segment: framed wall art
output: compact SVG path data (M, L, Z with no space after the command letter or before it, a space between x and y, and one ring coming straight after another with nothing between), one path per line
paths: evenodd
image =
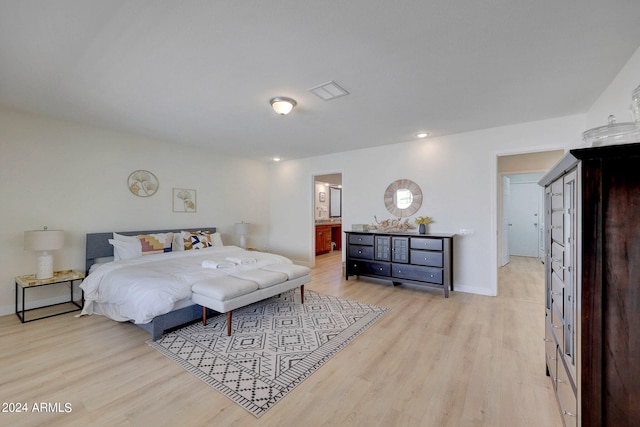
M152 172L145 170L136 170L129 175L127 182L128 187L131 193L139 197L148 197L154 195L157 191L159 186L159 182L156 176Z
M173 193L173 212L178 213L192 213L196 212L197 206L196 190L194 189L173 188L172 195Z

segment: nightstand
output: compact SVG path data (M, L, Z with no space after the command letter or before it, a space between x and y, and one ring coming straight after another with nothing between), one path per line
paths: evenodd
M15 310L16 314L23 323L55 316L80 310L84 301L84 294L81 289L81 299L80 303L74 300L74 282L85 278L85 274L79 271L74 270L54 271L54 277L47 279L36 279L36 274L15 277ZM26 309L26 290L44 286L57 285L63 285L68 284L70 291L70 300L60 303L47 305ZM61 312L57 312L26 320L25 313L36 310L41 310L48 307L58 306L59 305L74 305L73 309ZM21 306L19 309L19 299L21 289Z

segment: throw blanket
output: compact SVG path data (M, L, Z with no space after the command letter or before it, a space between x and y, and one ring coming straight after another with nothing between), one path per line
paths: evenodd
M191 286L196 283L227 275L240 275L244 272L262 268L273 264L292 263L289 259L275 254L256 252L249 252L235 246L223 246L196 250L180 251L149 255L128 260L122 260L105 263L98 266L88 275L80 286L85 294L85 304L80 315L91 314L101 314L118 321L133 321L137 323L149 323L154 317L170 312L177 301L188 300L191 296ZM224 268L203 268L203 262L220 260L234 265ZM235 264L225 259L230 257L241 259L255 259L253 263Z

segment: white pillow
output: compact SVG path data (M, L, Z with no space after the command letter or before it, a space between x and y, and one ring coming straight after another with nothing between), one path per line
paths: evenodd
M221 238L221 234L218 232L216 232L211 235L211 240L214 247L220 247L224 246Z
M130 242L134 242L138 241L137 236L130 236L119 234L115 232L113 232L113 239L117 241Z
M142 256L142 249L140 241L138 240L136 236L125 236L114 234L114 239L109 239L108 241L114 248L114 261L131 259Z
M172 247L172 251L184 251L184 233L187 233L183 231L181 232L174 233L173 238Z

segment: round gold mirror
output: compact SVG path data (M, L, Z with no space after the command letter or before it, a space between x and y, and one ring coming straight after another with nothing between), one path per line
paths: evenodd
M384 202L386 207L391 214L398 217L407 217L412 215L418 211L422 203L422 193L420 187L413 181L406 179L401 179L393 182L387 187L384 196Z

